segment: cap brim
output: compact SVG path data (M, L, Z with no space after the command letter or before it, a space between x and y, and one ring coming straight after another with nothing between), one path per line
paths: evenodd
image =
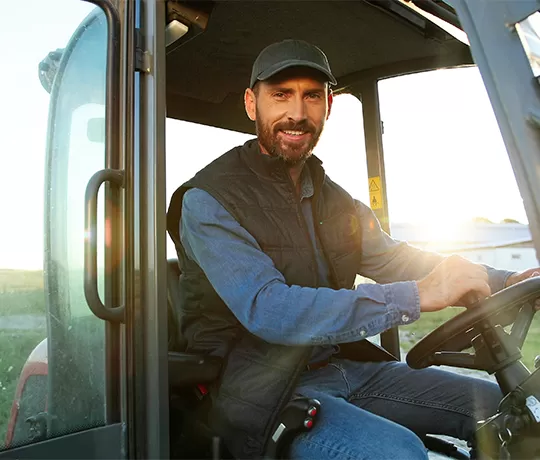
M265 80L290 67L306 67L314 69L324 74L327 78L330 84L335 85L337 84L335 77L325 68L312 62L303 60L294 59L280 62L268 68L263 72L257 76L256 80L252 82L251 87L258 81Z

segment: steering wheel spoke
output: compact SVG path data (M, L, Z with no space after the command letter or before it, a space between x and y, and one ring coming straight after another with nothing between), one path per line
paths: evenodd
M510 335L514 340L521 350L526 337L533 319L535 313L535 309L532 302L528 302L523 305L518 314L511 329Z
M445 365L455 367L474 369L478 369L479 364L477 362L476 356L474 353L470 353L445 351L434 352L431 364L434 365Z

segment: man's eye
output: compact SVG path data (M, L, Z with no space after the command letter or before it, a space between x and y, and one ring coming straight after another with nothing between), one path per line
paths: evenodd
M279 98L283 98L285 97L285 93L281 92L276 92L275 94L274 92L274 97Z
M321 97L322 97L320 93L309 93L308 96L309 99L321 99Z

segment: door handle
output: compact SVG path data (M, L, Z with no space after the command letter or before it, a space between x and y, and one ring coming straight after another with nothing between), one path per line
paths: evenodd
M124 322L125 305L115 307L108 307L104 305L99 297L97 275L97 211L98 193L100 188L103 183L108 182L112 183L120 187L124 187L124 172L120 170L110 169L104 169L95 173L90 179L87 185L85 193L85 231L84 254L84 294L89 307L95 316L106 321L115 322Z

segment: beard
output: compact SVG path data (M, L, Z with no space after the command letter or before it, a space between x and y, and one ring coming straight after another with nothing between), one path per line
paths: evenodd
M269 123L265 122L257 107L256 127L256 131L259 143L270 156L279 158L288 166L294 166L304 162L309 158L318 142L324 126L324 120L319 127L305 120L298 122L285 122L279 123L273 126ZM279 132L285 130L302 131L311 135L308 141L297 145L288 143L284 140L279 138Z

